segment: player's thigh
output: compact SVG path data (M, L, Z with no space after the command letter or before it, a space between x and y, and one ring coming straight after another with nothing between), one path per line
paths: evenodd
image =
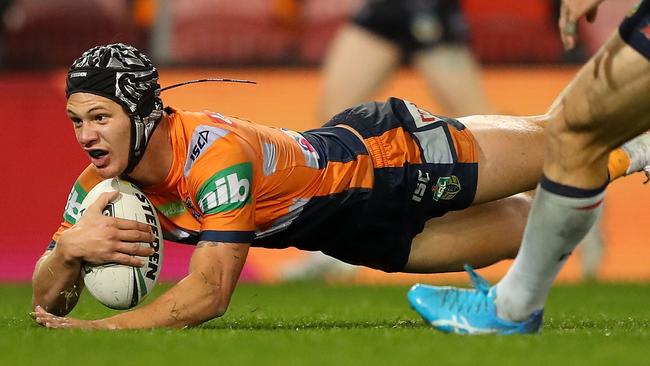
M451 212L442 217L427 221L424 231L417 236L413 241L408 261L403 271L417 273L429 273L459 271L463 270L463 264L469 264L477 268L483 267L505 259L514 258L518 250L532 199L528 193L524 193L493 202L477 205L461 211Z
M544 130L546 123L546 116L531 117L493 116L471 116L457 119L466 126L475 138L478 152L478 180L476 194L474 200L475 204L487 202L507 197L515 194L533 189L541 176L544 156Z
M382 83L399 63L400 59L400 50L391 42L379 37L355 24L348 24L340 30L324 62L323 73L323 89L319 108L320 118L326 120L344 109L369 100Z

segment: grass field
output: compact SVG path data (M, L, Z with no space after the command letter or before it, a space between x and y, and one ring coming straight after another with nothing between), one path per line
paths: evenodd
M211 321L197 328L181 330L105 331L49 330L35 325L28 316L30 293L29 286L0 285L0 365L283 365L572 365L650 365L650 285L563 285L552 290L542 335L469 337L440 334L432 330L408 307L405 297L406 287L328 286L317 282L276 286L243 284L237 289L229 311L224 318ZM113 313L86 294L72 315L83 318L103 317Z

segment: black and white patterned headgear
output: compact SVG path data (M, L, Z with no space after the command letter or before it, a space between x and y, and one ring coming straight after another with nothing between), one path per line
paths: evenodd
M143 155L153 131L160 121L163 113L163 104L160 98L160 86L158 82L158 72L148 57L131 46L118 43L95 47L83 53L81 57L74 61L67 74L66 87L66 97L78 92L91 93L111 99L121 105L130 116L131 124L131 135L129 159L128 165L122 175L129 174L139 162Z

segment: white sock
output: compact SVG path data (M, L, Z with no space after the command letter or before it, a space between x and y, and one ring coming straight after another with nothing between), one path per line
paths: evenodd
M549 291L556 276L571 253L593 225L600 213L606 185L600 188L586 190L559 184L542 177L528 219L521 247L514 262L503 279L497 284L495 301L498 315L505 320L520 321L529 317L532 312L543 308Z

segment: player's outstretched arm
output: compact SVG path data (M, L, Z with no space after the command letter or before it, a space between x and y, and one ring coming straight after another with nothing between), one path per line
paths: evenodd
M244 244L219 243L201 241L197 246L191 258L189 274L177 284L148 305L131 311L125 312L109 318L91 321L68 318L53 315L40 308L36 309L32 315L39 324L53 328L133 329L140 328L181 327L196 325L220 316L225 313L247 256L250 245Z
M595 20L597 13L597 7L605 0L562 0L560 15L558 23L563 44L566 50L574 48L577 40L577 21L584 16L586 17L587 21L592 22Z
M134 266L142 266L143 262L132 256L147 256L152 254L153 248L139 246L138 242L149 242L153 240L153 236L148 225L134 221L102 216L102 209L111 201L117 197L117 192L103 194L86 212L75 225L61 234L55 248L44 253L36 264L32 279L32 308L39 306L52 314L61 315L68 314L76 304L82 288L81 275L80 271L82 262L101 264L111 262Z
M38 261L35 267L32 278L32 308L40 306L54 314L61 315L67 314L73 309L77 302L83 287L80 270L81 262L69 262L64 260L59 251L48 250Z

